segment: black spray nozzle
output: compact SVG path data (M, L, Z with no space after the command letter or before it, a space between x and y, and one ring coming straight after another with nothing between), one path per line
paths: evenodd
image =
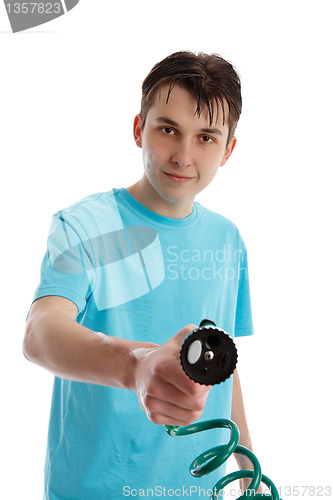
M180 358L182 366L186 374L194 381L204 385L213 385L221 383L230 377L234 371L237 363L237 349L231 337L224 331L216 326L215 322L205 319L201 321L200 326L189 334L185 339L182 345L180 353Z

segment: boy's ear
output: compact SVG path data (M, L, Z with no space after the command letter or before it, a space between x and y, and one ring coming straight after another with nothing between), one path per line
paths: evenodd
M134 137L136 144L138 147L142 148L142 124L141 117L139 114L135 116L134 122L134 126L133 131Z
M220 166L223 166L229 158L231 155L236 145L236 143L237 141L235 136L233 136L230 140L225 150Z

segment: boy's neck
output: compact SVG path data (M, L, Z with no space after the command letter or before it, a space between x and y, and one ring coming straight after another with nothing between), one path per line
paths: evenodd
M145 182L143 177L136 183L126 189L137 201L150 210L162 216L178 219L186 218L193 212L193 200L187 200L180 202L173 202L163 199L157 194L149 183Z

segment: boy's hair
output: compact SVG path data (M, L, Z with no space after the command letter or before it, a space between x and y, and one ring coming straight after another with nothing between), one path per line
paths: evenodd
M216 111L216 121L218 117L219 104L221 104L223 115L223 123L225 123L225 101L228 105L229 111L229 118L228 123L229 127L228 142L234 133L239 119L242 107L241 89L240 78L231 64L217 54L194 53L187 51L181 51L172 54L155 65L142 83L142 97L140 114L143 128L145 124L147 115L157 91L165 85L169 85L167 101L174 86L178 85L187 90L193 95L197 102L196 113L199 117L204 106L206 106L211 126Z

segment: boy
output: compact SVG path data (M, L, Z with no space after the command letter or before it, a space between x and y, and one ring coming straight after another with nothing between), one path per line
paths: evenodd
M44 499L120 499L125 496L200 496L209 496L209 491L224 472L224 467L206 478L194 479L188 473L189 463L202 451L228 440L228 431L198 434L181 439L171 438L160 425L187 425L201 418L232 418L240 428L241 444L251 448L237 371L228 381L212 388L196 384L185 375L179 363L179 350L184 339L203 318L209 318L234 337L253 334L247 268L246 249L237 229L230 221L194 202L196 195L212 181L219 167L228 160L236 144L234 133L241 110L241 95L239 78L231 65L219 56L178 52L156 64L143 83L141 109L134 122L134 138L143 155L144 174L133 186L91 196L54 215L48 241L48 250L42 264L42 277L28 318L24 343L24 356L55 374L45 470ZM246 468L245 459L238 457L239 465Z

